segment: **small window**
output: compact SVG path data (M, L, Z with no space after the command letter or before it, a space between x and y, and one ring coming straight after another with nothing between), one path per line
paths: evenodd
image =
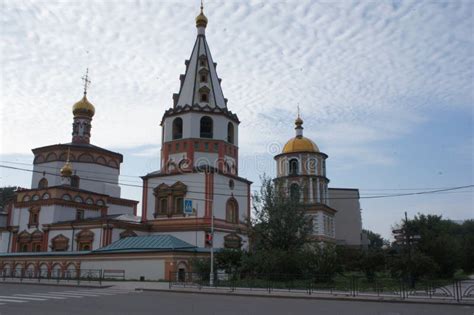
M161 200L160 198L160 213L164 214L165 213L167 212L167 200L166 198L162 198Z
M84 210L76 210L76 220L83 220L84 218Z
M180 148L179 142L178 144L177 142L175 146L176 150L177 152Z
M199 142L194 142L194 148L195 150L199 150Z
M298 175L298 160L296 159L291 159L289 162L289 175Z
M233 144L234 142L234 127L232 123L230 121L228 124L228 129L227 127L228 131L227 140L228 142Z
M39 182L38 184L38 188L40 189L44 189L48 187L48 182L46 178L42 178Z
M79 176L75 175L71 177L71 187L75 188L79 188L80 183L80 179Z
M234 189L235 185L234 181L231 179L229 181L229 187L232 191Z
M31 224L37 225L38 223L38 215L37 213L33 213L32 215Z
M36 252L41 252L41 244L37 243L33 245L33 251Z
M208 94L206 93L202 93L201 96L201 102L208 102Z
M182 197L179 197L175 198L175 212L179 214L182 214L183 212L183 199Z
M20 251L23 252L27 252L28 250L28 244L21 244Z
M205 149L205 151L209 151L209 143L206 142L204 145Z
M214 143L214 152L218 152L218 143Z
M204 67L205 65L206 67L206 62L204 58L200 60L200 66Z
M183 123L182 118L178 117L173 120L172 133L173 133L172 136L173 140L177 139L181 139L183 135Z
M200 123L200 137L203 138L213 138L213 122L212 118L208 117L209 116L205 116L201 118Z
M200 82L206 83L207 81L207 75L203 74L200 76Z

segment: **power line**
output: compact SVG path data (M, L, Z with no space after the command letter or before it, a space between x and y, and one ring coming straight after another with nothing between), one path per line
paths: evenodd
M374 199L387 198L417 195L432 194L451 191L463 189L470 188L474 187L474 185L467 185L463 186L452 187L443 189L432 190L419 192L397 194L380 195L366 196L359 196L359 198L349 197L344 197L336 198L338 197L327 198L325 199L332 200L357 199ZM142 185L138 185L128 184L117 182L118 183L101 180L94 179L80 178L87 181L98 182L124 186L128 187L132 187L139 188L143 189ZM60 177L60 175L52 173L47 173L45 172L26 169L3 165L0 165L0 167L10 169L35 173L45 173L53 176ZM213 195L230 196L232 193L223 194L214 192ZM246 194L242 195L233 194L234 197L251 197ZM188 190L188 192L193 193L203 194L204 192L200 191L196 191ZM149 187L147 188L153 190L153 187Z

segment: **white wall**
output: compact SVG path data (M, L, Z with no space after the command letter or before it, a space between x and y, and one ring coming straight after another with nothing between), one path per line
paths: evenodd
M229 198L234 197L237 201L239 208L239 217L241 221L244 221L247 216L248 206L248 197L247 183L234 178L234 189L229 189L229 181L231 178L226 176L215 173L214 176L214 214L216 218L225 219L226 213L226 204Z
M359 191L356 189L345 189L329 188L329 197L331 200L331 207L338 211L335 215L336 238L339 243L356 246L362 245L361 244L362 223L359 199Z
M212 118L213 122L213 138L208 140L222 140L227 141L227 133L228 123L231 122L234 126L234 145L238 146L238 124L237 124L228 118L222 115L217 115L210 113L204 113L189 112L182 114L165 118L163 125L164 131L164 142L172 141L172 124L174 119L178 117L182 118L183 122L183 139L188 138L200 138L200 121L203 116L208 116Z
M119 173L119 169L109 167L91 163L72 162L74 174L80 177L80 184L78 188L98 193L110 195L114 197L120 197L120 186L118 185ZM63 161L55 161L34 165L34 172L32 178L32 189L37 188L40 180L44 177L48 180L48 186L57 186L61 185L60 169L64 166L65 162ZM56 175L42 174L43 171L47 173L53 173Z
M144 276L146 280L159 280L165 278L164 274L165 266L163 259L141 259L99 260L81 261L81 269L106 269L125 270L125 275L126 279L138 279L142 276Z
M4 231L0 233L0 252L8 252L9 243L9 241L11 245L11 239L10 232L6 231Z

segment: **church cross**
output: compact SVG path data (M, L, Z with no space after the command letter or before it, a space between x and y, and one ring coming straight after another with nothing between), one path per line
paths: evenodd
M82 79L84 82L84 95L88 94L87 93L87 89L91 82L88 78L88 69L87 67L85 76L82 77Z

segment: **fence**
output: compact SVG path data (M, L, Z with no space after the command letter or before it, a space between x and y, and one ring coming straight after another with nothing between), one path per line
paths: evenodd
M71 281L77 281L78 285L82 281L86 281L90 282L94 281L98 281L101 286L103 278L103 271L99 269L62 270L56 269L50 270L42 269L38 270L21 268L9 270L3 270L0 274L4 282L8 279L17 279L21 282L24 280L37 280L40 282L45 280L58 282L62 280Z
M209 274L178 272L170 272L169 287L183 287L203 289L224 289L232 291L242 290L249 291L278 292L291 292L297 294L321 294L369 297L374 296L381 298L392 298L404 300L409 299L447 299L459 302L468 301L474 302L474 280L459 280L425 279L415 281L402 278L378 277L370 280L362 276L344 275L340 274L334 275L322 275L318 274L306 275L286 275L282 274L274 275L268 274L246 275L236 275L221 273L215 273L213 287L209 286Z

